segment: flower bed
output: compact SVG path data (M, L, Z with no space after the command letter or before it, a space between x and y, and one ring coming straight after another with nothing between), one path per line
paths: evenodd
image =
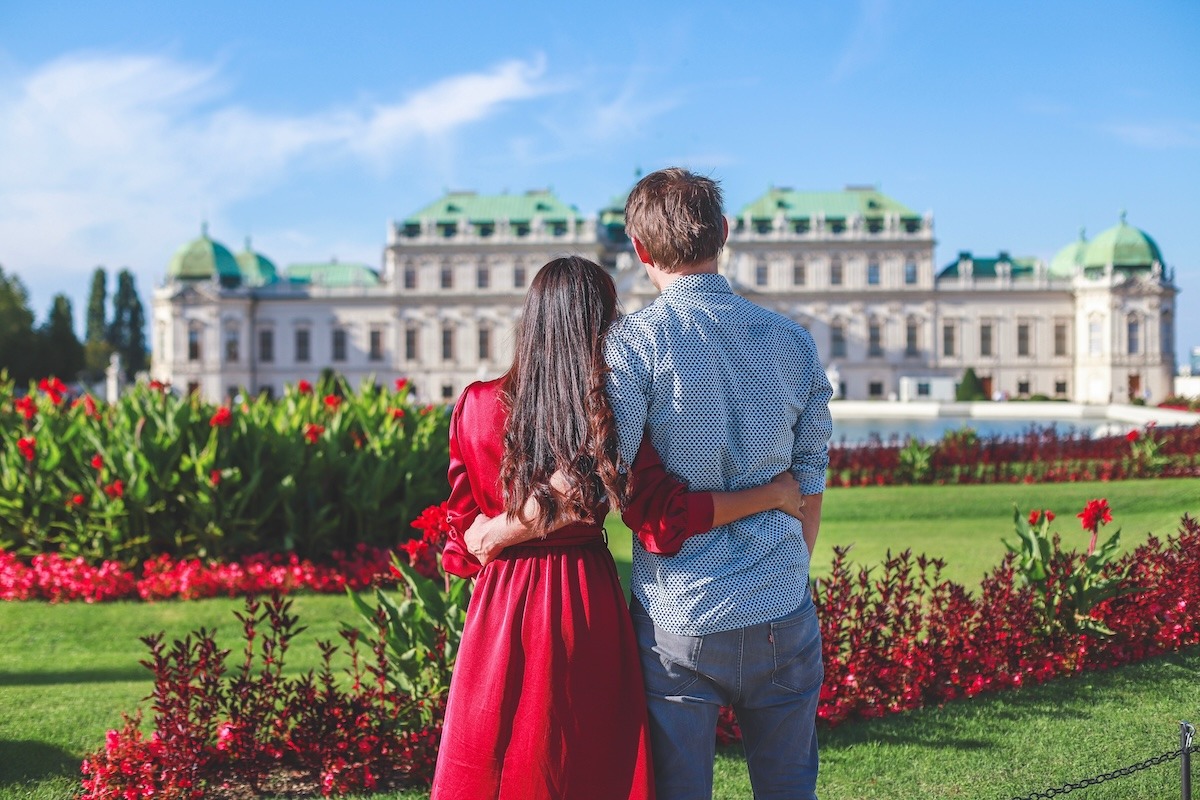
M836 487L908 484L1037 483L1109 480L1155 477L1200 477L1200 425L1161 428L1152 424L1123 436L1094 438L1078 433L1061 433L1054 427L1033 427L1019 436L979 436L969 428L948 432L938 443L925 444L913 439L876 440L858 447L832 441L827 485Z

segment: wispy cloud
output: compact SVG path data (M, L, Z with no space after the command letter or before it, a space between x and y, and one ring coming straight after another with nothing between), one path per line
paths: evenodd
M890 11L890 0L860 0L859 14L849 40L840 55L831 75L831 80L835 83L842 81L880 58L888 35L888 19Z
M319 109L304 115L271 115L234 103L219 66L181 62L165 56L93 55L66 56L25 75L0 75L0 235L0 262L22 274L56 271L59 284L101 262L112 265L145 263L160 269L164 251L193 236L202 216L219 221L233 203L261 195L281 184L292 170L304 167L360 163L388 171L423 148L448 139L458 130L496 114L502 108L555 90L544 78L547 66L541 58L505 61L483 71L449 76L397 100L366 106Z
M1176 121L1154 122L1139 122L1130 123L1111 123L1103 126L1103 130L1109 134L1126 143L1140 148L1155 149L1200 148L1200 122Z

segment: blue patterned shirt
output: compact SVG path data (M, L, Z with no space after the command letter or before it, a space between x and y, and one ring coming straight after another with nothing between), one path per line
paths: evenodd
M621 457L631 464L647 427L654 445L667 468L696 491L732 491L758 486L790 468L806 495L823 493L832 425L827 403L833 394L811 335L799 324L734 294L725 278L715 273L679 276L651 305L618 321L607 334L608 391L617 422ZM676 556L656 556L645 551L634 537L632 591L659 627L676 634L697 636L776 620L798 608L807 589L809 558L799 521L783 512L769 510L690 538Z

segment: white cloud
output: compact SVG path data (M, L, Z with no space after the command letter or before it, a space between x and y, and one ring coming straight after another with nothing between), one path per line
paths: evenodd
M1139 147L1151 149L1187 148L1200 147L1200 123L1190 122L1137 122L1135 123L1115 123L1104 126L1105 131L1126 143Z
M887 19L889 12L889 0L860 0L860 12L849 41L843 50L832 72L832 81L837 83L879 59L888 35Z
M93 55L64 56L26 75L0 74L0 234L0 264L22 276L38 296L39 283L59 292L99 263L134 267L144 292L160 276L165 252L196 235L201 218L220 223L233 203L267 193L302 164L364 161L377 169L390 169L424 143L438 147L458 129L496 114L505 104L528 100L553 89L542 81L546 69L543 59L506 61L484 71L446 77L393 103L316 110L308 115L269 115L234 103L218 66L179 62L163 56Z

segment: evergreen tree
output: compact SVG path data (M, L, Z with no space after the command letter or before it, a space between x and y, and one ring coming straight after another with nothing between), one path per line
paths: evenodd
M84 366L84 348L77 338L73 325L73 315L70 301L64 294L56 294L53 300L47 321L39 333L41 357L38 372L40 377L54 375L65 381L74 381Z
M29 307L27 291L18 276L7 277L0 266L0 370L6 369L19 388L33 378L36 365L38 337L34 329L34 316Z
M982 383L976 374L973 368L968 367L965 372L960 383L956 386L956 400L964 402L976 401L989 399L985 394Z
M106 319L107 287L107 276L104 266L97 266L93 273L88 301L84 350L85 372L87 380L94 382L102 378L107 367L113 348L108 339L110 333Z
M117 286L113 301L113 319L109 329L109 342L120 355L126 377L131 380L138 371L145 369L146 364L145 320L143 307L137 294L133 274L127 269L122 269L117 275Z

